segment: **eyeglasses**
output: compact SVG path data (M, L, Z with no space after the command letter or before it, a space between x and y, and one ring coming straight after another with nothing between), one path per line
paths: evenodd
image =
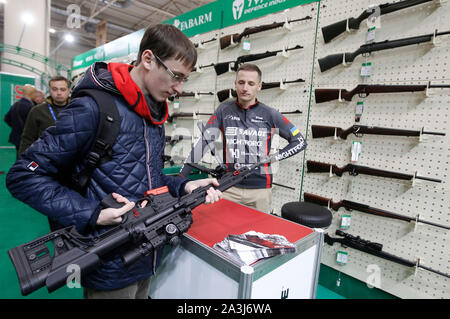
M184 83L188 81L189 80L187 77L183 77L179 75L174 74L173 71L168 68L157 55L153 54L156 59L165 69L172 79L173 82L180 83Z

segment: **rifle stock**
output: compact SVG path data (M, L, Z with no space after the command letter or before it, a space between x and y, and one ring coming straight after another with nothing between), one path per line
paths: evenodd
M347 28L347 20L348 22L348 28L354 30L360 29L359 28L360 24L363 19L357 18L352 18L354 17L340 21L334 23L324 27L321 28L323 37L325 43L328 43L333 39L343 33L346 32Z
M344 130L342 128L329 126L312 125L311 127L312 133L312 138L320 138L334 136L340 137L344 139L346 139L348 135L352 133L351 129L352 127L350 129Z
M352 63L356 57L363 51L359 49L354 52L341 53L337 54L332 54L327 56L323 58L318 59L318 61L321 72L323 72L341 64Z
M217 75L220 75L226 73L230 68L229 64L235 62L233 61L230 61L226 62L222 62L214 64L214 68L216 72Z
M234 34L222 36L220 39L220 48L223 49L224 49L231 45L231 44L233 40L233 43L237 43L241 41L237 41L239 34L238 33L234 33Z
M222 102L231 97L230 96L235 98L237 95L236 91L233 89L223 89L225 90L218 91L217 94L219 101Z
M319 196L311 193L305 192L304 193L304 201L307 202L315 203L322 206L330 207L334 210L336 211L342 206L342 202L333 202L331 199Z

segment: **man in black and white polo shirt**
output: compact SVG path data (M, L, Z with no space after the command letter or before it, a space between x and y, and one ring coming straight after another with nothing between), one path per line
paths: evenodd
M276 110L258 101L257 94L261 89L262 83L260 70L256 65L247 63L240 66L236 73L235 87L237 95L236 100L228 100L221 103L206 124L203 136L195 144L185 163L196 163L200 161L205 153L209 148L208 143L212 143L221 136L223 144L223 160L229 171L238 169L244 165L250 165L259 161L269 155L273 136L277 134L289 142L279 153L270 155L279 160L295 155L306 148L306 143L301 133L289 120ZM231 200L267 213L271 212L272 194L272 185L273 177L269 163L258 168L255 172L242 182L224 192L224 198ZM189 165L183 165L180 175L188 176L192 169Z

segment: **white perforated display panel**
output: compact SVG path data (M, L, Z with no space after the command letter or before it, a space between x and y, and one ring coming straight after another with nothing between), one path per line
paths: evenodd
M190 38L195 43L217 38L198 49L198 66L234 60L241 55L259 53L302 45L302 49L289 52L288 57L275 56L253 62L261 68L264 82L288 81L302 78L306 82L289 84L287 89L275 88L261 91L257 96L260 101L282 112L299 110L304 113L286 116L307 138L307 151L275 164L272 211L279 216L283 204L303 198L303 191L338 201L345 199L404 215L450 226L449 170L450 154L449 141L450 89L431 89L426 92L405 93L371 94L365 98L354 96L352 101L315 103L314 88L354 89L358 84L414 85L419 84L450 84L449 62L450 36L437 37L438 42L415 45L376 52L367 57L358 55L352 64L345 66L340 65L321 73L317 60L331 54L356 51L366 41L368 25L362 22L359 30L345 33L325 45L321 31L322 27L350 17L357 17L372 4L382 4L385 0L327 0L302 6ZM349 212L342 208L337 212L332 210L333 220L326 232L335 238L343 215L351 215L351 225L346 232L383 245L383 251L413 261L420 257L420 264L450 274L448 230L423 224L418 224L368 214L357 211ZM402 298L450 298L449 278L424 270L400 265L351 248L324 244L322 263ZM450 5L436 1L381 16L374 41L392 40L450 30ZM205 67L201 73L193 72L184 87L185 92L214 92L213 96L181 97L177 107L169 101L170 112L192 112L213 113L219 104L216 93L221 90L234 88L235 71L217 76L213 67ZM402 173L440 179L441 183L419 180L410 181L365 175L351 176L347 173L340 177L322 173L306 173L306 160L325 162L341 167L351 162L351 148L354 141L361 142L362 149L357 164ZM445 136L424 135L420 138L373 135L358 137L350 134L347 139L312 138L311 125L337 126L346 129L356 123L362 125L445 133ZM244 51L242 43L222 50L219 46L219 36L242 32L247 27L300 18L309 15L313 19L291 24L291 30L281 28L254 34L244 40L250 41L250 52ZM193 118L180 118L166 125L166 135L189 135L199 139L197 121L207 122L209 115L200 115ZM176 156L178 165L190 152L193 139L182 141L166 148L166 154ZM336 254L338 250L349 252L347 265L336 264ZM372 63L371 76L360 77L362 63ZM202 161L213 168L218 164L209 153ZM355 114L360 100L363 105L360 121L355 123ZM287 144L283 138L274 141L273 152Z
M341 167L351 162L351 148L353 140L362 142L362 150L359 159L355 164L387 170L439 179L442 183L417 180L413 184L409 181L365 175L351 176L347 173L340 177L322 173L305 173L303 181L303 191L329 198L336 202L345 199L404 215L414 217L444 225L450 225L449 166L449 155L450 135L448 117L450 113L450 89L430 89L427 97L424 92L408 93L371 94L365 98L354 96L351 102L334 101L316 104L312 98L309 124L341 127L346 129L355 123L356 102L363 101L364 107L359 124L363 125L426 131L443 132L446 136L423 135L422 139L415 137L400 137L373 135L358 137L351 135L346 140L329 138L312 139L309 131L307 159L335 164ZM375 52L369 57L357 56L352 64L345 66L340 65L325 72L320 71L317 59L314 64L313 88L339 88L351 90L359 84L428 84L450 84L450 76L448 68L450 41L449 36L437 37L439 44L428 43ZM375 282L377 287L402 298L446 298L450 296L449 279L425 270L406 267L353 249L325 245L322 263L368 283ZM420 257L420 264L450 274L448 230L432 226L407 222L353 211L351 215L351 226L346 232L383 245L383 251L413 261ZM450 7L433 2L381 16L381 28L376 30L375 42L403 38L450 30ZM321 58L330 54L352 52L365 43L368 28L365 21L361 23L360 30L344 34L325 45L321 32L322 27L347 18L356 17L371 4L380 4L384 1L322 1L316 47L316 57ZM349 212L342 208L337 212L333 211L333 221L327 232L335 238L335 230L340 228L341 217ZM338 249L349 252L347 264L343 266L336 264L336 256ZM359 73L364 62L372 62L372 75L363 79Z

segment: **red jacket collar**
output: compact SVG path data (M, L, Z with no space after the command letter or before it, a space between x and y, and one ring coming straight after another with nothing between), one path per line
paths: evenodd
M141 90L131 77L130 72L132 70L133 66L127 64L119 63L108 63L108 69L111 73L116 87L122 94L125 99L131 108L142 117L151 121L153 124L158 125L163 124L167 120L168 116L168 106L167 101L164 101L165 110L165 114L164 119L158 122L154 120L151 115L149 106L148 106L144 95Z

